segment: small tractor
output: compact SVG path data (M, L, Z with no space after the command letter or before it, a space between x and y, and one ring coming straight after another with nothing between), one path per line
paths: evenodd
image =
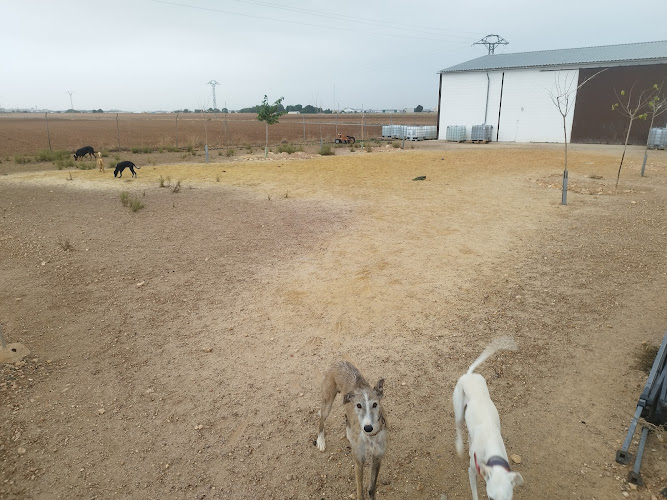
M354 144L356 139L352 136L344 135L340 133L338 133L336 138L335 141L336 144L342 144L340 143L347 144Z

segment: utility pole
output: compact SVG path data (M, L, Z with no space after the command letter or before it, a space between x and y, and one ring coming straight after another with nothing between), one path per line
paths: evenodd
M217 109L216 96L215 91L215 87L216 85L220 85L219 82L215 81L216 80L212 80L207 83L207 84L212 86L213 107L213 109Z
M488 55L493 55L495 52L495 48L500 45L507 45L510 43L498 35L491 34L484 37L480 40L472 44L474 45L478 44L487 46L488 51Z

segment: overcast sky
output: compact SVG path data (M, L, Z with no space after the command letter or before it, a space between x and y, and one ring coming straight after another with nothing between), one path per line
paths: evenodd
M206 108L213 106L211 80L219 82L215 89L218 108L238 109L260 103L265 93L271 102L284 95L284 104L311 104L333 109L356 108L371 109L437 107L438 70L487 54L485 46L471 45L489 33L501 35L510 45L497 48L496 53L518 52L662 40L666 38L664 22L654 22L626 0L588 1L562 0L548 3L534 0L477 1L313 0L104 0L0 0L0 108L29 108L63 110L70 108L70 94L75 109L146 111Z

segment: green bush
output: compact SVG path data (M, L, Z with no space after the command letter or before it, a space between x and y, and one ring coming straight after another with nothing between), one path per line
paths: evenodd
M335 155L335 151L331 146L327 144L324 144L320 147L319 154L323 156L331 155Z
M76 162L75 166L79 169L82 170L91 170L95 168L96 168L96 163L88 162Z
M68 151L60 150L56 151L48 150L40 150L37 154L36 161L41 162L54 162L62 160L71 156Z
M131 152L135 154L147 153L151 153L153 152L153 148L149 147L133 147L132 149L131 147Z
M301 146L297 146L290 144L282 144L277 147L276 152L279 153L286 153L291 154L298 151L303 151L303 148Z
M401 143L398 141L393 141L391 144L393 148L399 148L401 147Z
M73 158L68 157L62 159L55 162L56 167L58 170L62 170L64 168L69 168L74 167L74 162Z
M226 154L227 157L231 157L236 155L234 154L236 154L234 149L227 149Z
M23 155L15 155L14 159L15 163L20 164L30 163L31 162L31 158Z

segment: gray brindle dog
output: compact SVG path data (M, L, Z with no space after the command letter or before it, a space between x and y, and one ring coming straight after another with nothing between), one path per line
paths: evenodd
M322 386L322 400L320 413L319 428L316 446L322 453L326 448L324 423L330 412L336 395L342 392L346 413L346 433L355 462L356 490L356 500L364 500L363 479L363 467L368 455L372 459L370 483L368 492L371 500L375 499L377 480L382 458L385 452L387 437L387 427L381 403L383 392L384 379L380 379L372 389L358 369L348 362L340 361L326 372Z

